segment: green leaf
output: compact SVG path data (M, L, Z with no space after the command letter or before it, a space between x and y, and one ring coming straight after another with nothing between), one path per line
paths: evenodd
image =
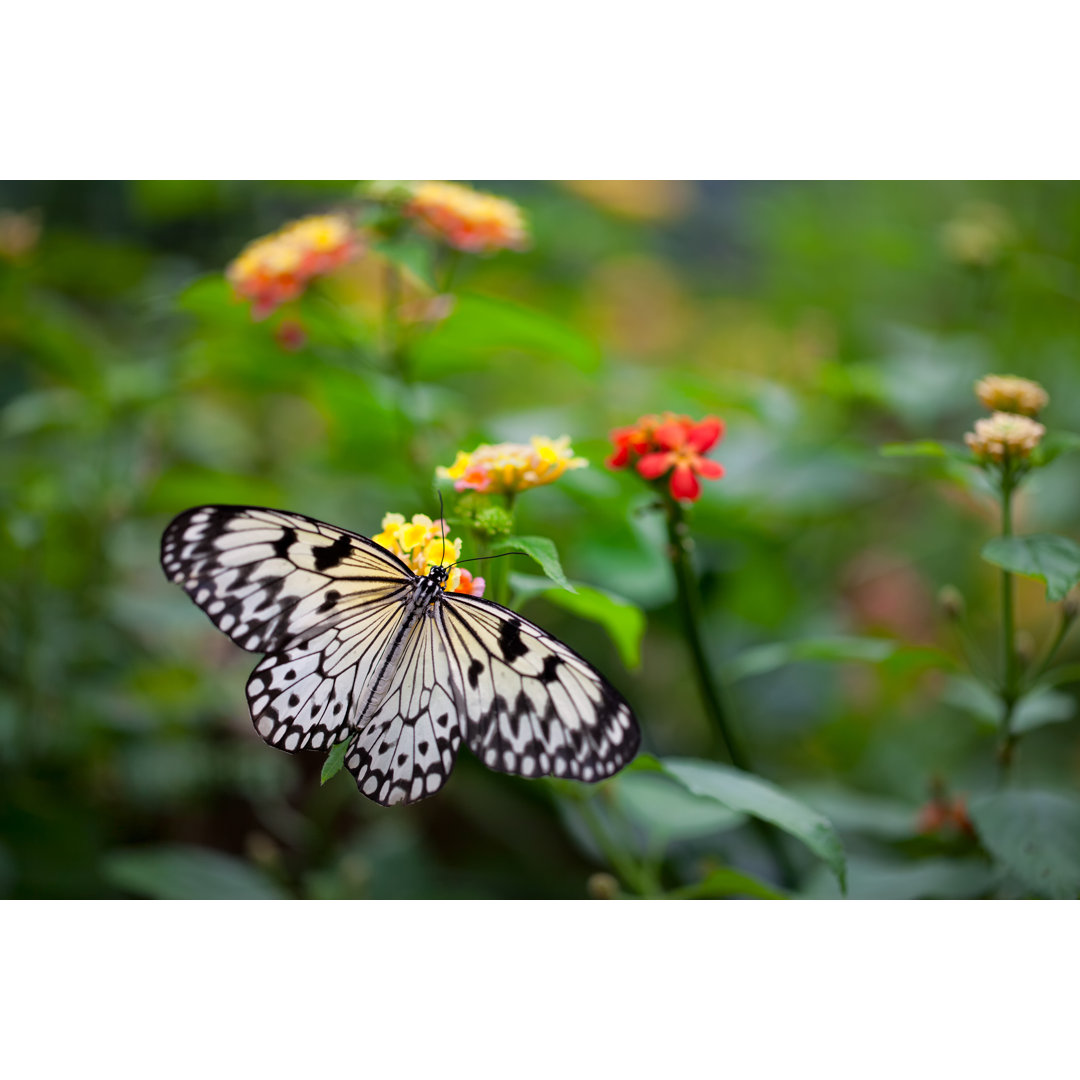
M1080 663L1068 663L1052 669L1042 676L1037 683L1041 686L1053 686L1066 684L1074 682L1080 682Z
M530 575L511 574L510 583L515 592L524 597L541 596L549 602L578 616L600 624L612 639L625 666L630 670L640 666L641 643L646 624L645 615L637 606L621 597L580 583L572 583L573 592L552 588L548 580Z
M765 780L726 765L692 759L666 758L659 762L664 771L684 784L692 793L714 799L733 810L754 816L770 822L799 839L826 863L835 875L843 890L845 886L845 856L842 843L831 823L821 814L791 797Z
M770 672L795 661L804 660L881 662L892 656L901 646L895 641L880 638L838 637L805 639L793 642L772 643L751 648L743 652L725 667L725 677L729 682Z
M677 888L668 893L668 897L674 899L709 899L741 896L769 900L779 900L788 899L787 895L754 877L734 869L725 867L717 869L708 874L701 882Z
M1045 725L1071 720L1076 712L1076 701L1069 695L1044 686L1023 695L1014 708L1009 728L1015 733L1024 733ZM942 695L942 701L966 712L991 727L1000 729L1006 708L1000 697L985 684L970 676L953 676L947 680Z
M1036 534L1022 537L1000 537L987 542L981 553L984 559L1009 571L1041 580L1047 585L1047 599L1054 602L1062 600L1073 586L1080 582L1080 545L1068 538L1051 534Z
M895 799L866 793L825 783L802 785L793 792L795 796L825 815L838 831L855 833L887 840L897 840L909 838L915 834L919 810L917 806Z
M722 805L712 798L703 798L692 793L680 782L662 773L640 770L624 771L608 782L615 804L624 815L644 832L652 844L663 846L671 842L708 836L737 827L745 822L745 816Z
M534 560L548 578L558 586L572 593L576 591L563 572L555 544L550 538L538 536L510 536L499 541L496 546L497 551L520 551Z
M981 840L990 853L1033 890L1058 899L1075 898L1080 891L1080 801L1073 796L1052 791L1016 790L989 795L972 803L969 812Z
M116 886L129 892L158 899L190 900L195 899L280 899L286 897L278 885L258 870L234 857L209 849L185 846L162 846L118 851L107 856L104 864L106 877Z
M587 372L597 370L600 360L599 350L593 342L562 322L542 313L508 301L472 294L464 294L456 297L452 313L415 345L412 351L413 360L421 374L432 375L482 364L494 354L510 352L526 354L544 361L559 360Z
M424 284L431 288L435 287L432 246L414 234L406 232L391 239L386 239L375 245L375 250L386 257L392 262L409 272Z
M992 889L998 874L982 859L962 859L942 857L925 858L915 862L905 862L869 856L852 856L849 868L850 883L847 895L852 900L945 899L978 897ZM804 899L837 899L839 895L835 881L822 870L812 874L799 893Z
M321 772L321 785L325 784L342 769L347 748L350 740L345 740L334 745L324 761Z

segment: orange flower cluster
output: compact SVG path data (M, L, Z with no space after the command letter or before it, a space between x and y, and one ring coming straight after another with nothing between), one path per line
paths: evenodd
M279 306L300 296L312 278L332 271L351 260L359 251L359 240L350 222L342 215L320 215L305 218L289 224L277 232L252 242L227 268L226 275L237 295L252 301L252 314L255 319L265 318Z
M460 558L461 538L453 539L445 535L446 525L444 520L432 520L427 515L417 514L408 522L402 514L388 513L382 520L382 532L373 538L374 542L401 558L416 574L425 575L432 565L450 565ZM483 578L475 577L467 570L454 566L443 589L450 592L458 592L482 598L486 584Z
M528 232L521 209L513 202L493 195L476 191L464 184L441 181L427 181L413 185L410 197L404 206L405 213L419 221L427 231L450 246L467 253L489 253L503 249L520 250L528 246Z
M643 478L651 481L669 477L669 489L673 498L682 501L694 501L700 497L702 489L699 477L718 479L724 475L723 465L702 456L719 441L724 431L723 421L710 415L696 424L689 417L668 412L661 416L651 415L640 418L635 425L613 430L610 436L616 448L605 464L615 470L632 464Z

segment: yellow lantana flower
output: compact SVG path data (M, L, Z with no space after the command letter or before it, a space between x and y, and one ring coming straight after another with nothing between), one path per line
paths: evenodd
M372 538L375 542L400 558L418 575L426 575L432 566L448 565L458 561L461 553L461 539L445 535L446 523L442 519L434 520L423 514L417 514L408 522L402 514L387 513L382 520L382 532ZM459 567L453 567L444 587L446 591L482 596L486 581Z
M554 482L568 470L587 466L587 460L573 455L569 435L554 439L535 435L528 444L503 443L499 444L483 444L470 452L459 451L453 465L437 469L438 476L453 479L456 491L473 490L485 493L512 494Z

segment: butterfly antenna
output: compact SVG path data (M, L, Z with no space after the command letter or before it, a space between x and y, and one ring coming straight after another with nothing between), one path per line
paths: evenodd
M513 555L527 555L527 553L522 551L509 551L493 555L473 557L455 562L452 566L458 566L468 562L483 561Z
M440 565L445 565L446 523L444 515L444 505L441 490L438 491L440 507L440 514L441 532L442 548L440 558Z

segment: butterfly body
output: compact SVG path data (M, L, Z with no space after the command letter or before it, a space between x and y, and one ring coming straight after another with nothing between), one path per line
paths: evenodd
M447 568L437 565L421 577L393 554L364 537L297 514L255 507L205 506L183 512L165 529L161 561L167 577L181 585L219 628L245 649L266 654L248 680L247 695L255 730L270 744L284 750L326 749L348 738L345 762L362 793L382 804L407 803L435 794L448 778L462 740L490 768L530 777L552 775L594 782L610 775L634 758L640 739L637 723L623 697L579 654L507 608L471 595L446 592Z

